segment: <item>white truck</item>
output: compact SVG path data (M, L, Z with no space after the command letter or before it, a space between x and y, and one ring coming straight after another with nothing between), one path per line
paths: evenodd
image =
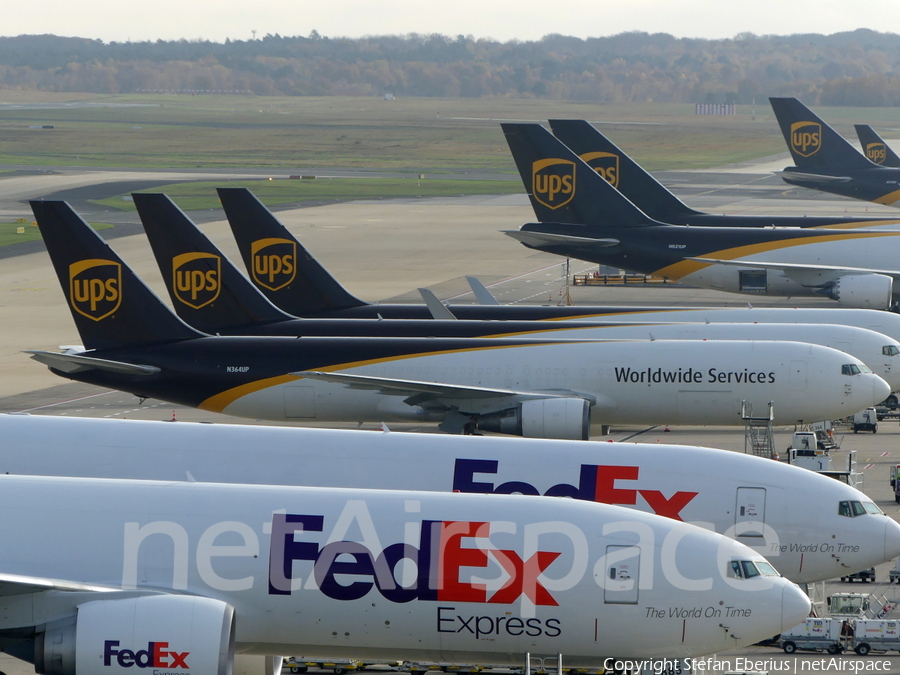
M842 631L845 622L841 619L825 618L808 618L804 622L781 634L781 647L785 653L792 654L798 650L824 650L831 654L837 654L843 652Z
M896 650L900 653L900 621L896 620L876 619L857 619L854 623L854 633L852 641L853 649L858 655L865 656L871 651L883 651Z
M828 452L819 444L815 431L799 431L793 433L791 445L788 449L788 459L789 463L814 471L828 471L831 467L831 461Z
M861 431L870 431L877 434L877 413L874 407L870 407L853 415L852 422L852 428L855 434Z

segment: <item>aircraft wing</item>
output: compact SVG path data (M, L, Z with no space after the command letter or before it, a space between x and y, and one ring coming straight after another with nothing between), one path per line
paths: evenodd
M520 391L505 389L480 387L358 375L342 373L315 371L299 371L291 374L297 376L342 384L355 389L376 390L383 394L417 396L418 401L433 399L473 400L478 399L516 397L520 400L528 399L563 398L578 396L575 392L548 393Z
M792 271L801 272L836 272L866 274L878 274L900 279L900 269L892 270L882 270L878 269L812 264L790 263L777 263L757 261L737 260L726 260L698 257L690 257L686 259L705 263L757 268L782 270L788 273Z
M23 595L42 591L53 590L73 592L106 592L122 590L118 588L85 584L67 581L17 575L4 574L0 573L0 597L7 596Z
M619 245L619 240L611 238L600 238L582 237L544 232L527 231L517 230L502 230L503 233L528 245L538 246L542 245L565 244L582 244L596 246L609 247Z
M71 373L94 369L129 375L151 375L160 372L160 368L155 366L134 364L103 359L77 354L59 353L36 350L26 350L25 353L31 354L31 358L59 371Z
M827 184L851 182L852 178L845 176L838 176L826 175L789 171L778 171L772 172L784 179L793 178L807 182L813 182Z

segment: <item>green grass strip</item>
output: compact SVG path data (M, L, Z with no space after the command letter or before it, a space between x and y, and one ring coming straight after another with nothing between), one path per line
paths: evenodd
M251 190L267 207L309 201L344 201L366 199L430 197L469 195L494 195L520 193L524 192L521 180L470 180L397 178L317 178L313 180L291 179L176 183L155 188L151 192L167 194L182 210L221 209L215 187L244 187ZM136 208L127 193L94 202L107 207L133 212Z
M5 246L33 241L41 239L41 234L39 228L32 222L21 219L20 222L10 223L0 223L0 246ZM115 225L103 223L96 223L91 225L97 231L111 228ZM20 228L23 232L19 232Z

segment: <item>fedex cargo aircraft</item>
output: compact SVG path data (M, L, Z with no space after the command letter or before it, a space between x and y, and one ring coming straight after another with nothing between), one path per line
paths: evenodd
M900 525L880 511L865 494L839 481L793 466L728 451L667 444L589 443L567 441L233 425L216 425L0 414L0 473L45 475L364 488L369 487L469 493L548 495L613 504L688 522L694 522L742 541L767 558L786 578L799 583L821 581L873 566L900 555Z
M762 556L736 541L689 524L620 507L578 500L404 491L9 476L0 476L3 545L0 550L0 646L49 675L126 675L148 668L157 675L229 675L234 654L275 654L511 664L522 663L525 654L564 655L570 666L602 667L608 657L687 657L748 645L798 624L809 613L810 601L796 585L780 576Z

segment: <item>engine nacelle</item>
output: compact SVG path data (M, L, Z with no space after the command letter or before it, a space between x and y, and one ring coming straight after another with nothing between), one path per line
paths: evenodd
M548 398L523 401L514 408L486 415L482 415L477 418L479 428L489 431L532 438L543 438L577 440L588 440L590 433L590 401L579 398Z
M854 274L842 276L835 281L828 296L838 301L843 307L884 310L891 306L893 281L891 277L879 274Z
M142 672L151 675L156 671L181 675L231 675L234 657L234 609L220 600L200 597L175 595L153 595L118 599L92 601L79 605L76 616L47 625L46 632L36 635L34 655L35 672L49 675L137 675Z

